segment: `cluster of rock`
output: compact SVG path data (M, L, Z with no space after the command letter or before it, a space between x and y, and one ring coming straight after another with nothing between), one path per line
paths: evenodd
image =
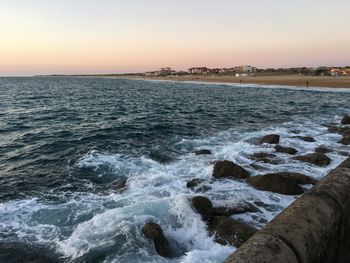
M257 230L251 226L241 221L234 220L231 216L237 214L251 212L259 212L259 207L264 207L265 204L252 203L246 202L238 204L236 207L214 207L212 202L207 197L201 196L196 196L191 199L191 203L193 207L206 223L209 234L214 236L216 242L224 245L229 244L236 247L240 246L253 235ZM303 194L305 190L299 185L313 185L317 183L317 180L309 176L303 174L283 171L284 172L270 173L255 176L251 176L250 172L243 167L229 160L219 160L214 163L213 179L227 179L244 181L249 185L259 190L273 192L286 195L298 195ZM159 255L166 257L170 257L173 255L168 241L164 235L161 226L153 222L147 222L142 231L145 236L153 241L156 250ZM325 147L321 146L315 149L313 153L293 157L294 160L304 162L323 167L330 165L331 159L325 154L333 151ZM280 136L276 134L270 134L260 138L260 143L273 144L275 152L293 155L297 154L298 150L291 147L280 145ZM350 134L350 116L345 116L341 122L342 126L331 126L328 131L342 134L343 138L338 142L349 146ZM261 152L250 155L250 159L260 162L279 165L280 161L275 154L269 153ZM210 186L204 185L205 179L196 178L187 182L187 187L200 192L209 190ZM308 142L315 142L314 138L306 136L295 136L295 138ZM210 150L204 149L193 152L197 155L202 155L211 154Z

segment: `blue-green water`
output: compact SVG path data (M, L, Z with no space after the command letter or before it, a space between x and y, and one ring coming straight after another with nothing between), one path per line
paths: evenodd
M346 157L333 153L329 155L333 161L329 167L324 168L302 165L281 153L283 163L278 165L262 164L264 171L252 169L248 155L258 151L273 152L272 147L255 144L254 139L272 131L281 135L283 144L298 148L301 154L312 151L316 146L324 145L341 150L349 150L337 143L339 135L326 133L327 129L323 124L339 121L341 116L350 112L350 93L284 89L244 86L141 81L137 80L87 78L37 78L0 78L0 247L25 245L36 251L50 254L53 261L98 262L219 262L233 251L234 247L217 245L206 231L204 223L191 207L189 198L196 194L186 187L186 181L196 177L211 181L212 161L219 159L230 159L244 166L254 174L270 171L285 170L303 172L320 178ZM258 215L245 215L239 218L259 228L295 198L253 190L243 182L222 181L211 183L212 189L205 193L216 204L230 204L245 200L259 200L279 205L280 209L265 212ZM140 231L144 222L151 219L160 223L171 242L180 252L177 258L168 260L157 256L151 243L143 237ZM308 143L292 138L296 133L316 137L316 142ZM214 154L209 156L195 156L192 151L200 148L209 148ZM126 180L126 190L118 191L116 183Z

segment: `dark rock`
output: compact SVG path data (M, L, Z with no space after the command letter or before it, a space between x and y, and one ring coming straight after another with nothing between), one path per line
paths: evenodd
M315 149L314 151L318 153L327 153L332 152L332 150L328 148L321 146L320 146L316 148Z
M295 155L298 151L294 148L290 147L285 147L278 145L276 145L275 148L276 152L286 153L291 155Z
M271 134L267 135L261 138L260 142L263 143L274 144L278 144L280 140L280 136L276 134Z
M258 231L250 226L244 223L235 220L229 217L217 216L219 217L214 217L209 227L209 232L215 235L215 241L220 244L225 245L229 244L236 247L239 247Z
M215 207L214 210L214 215L217 216L231 216L235 214L249 213L251 212L255 213L260 211L256 206L248 202L242 202L237 205L238 206L232 207Z
M313 138L309 136L295 136L292 138L297 138L306 142L314 142L317 141Z
M156 250L159 255L165 257L171 257L171 252L170 248L169 243L165 236L164 236L162 228L158 224L151 222L149 222L144 225L142 232L145 236L147 238L152 240L154 244Z
M125 190L127 179L120 179L118 180L117 180L112 183L111 184L112 188L118 191L122 191Z
M348 129L343 131L342 134L344 138L349 138L350 136L350 128Z
M254 159L269 158L275 157L276 155L263 152L258 152L260 153L255 153L250 156Z
M193 206L196 210L202 217L202 219L206 221L210 221L212 218L214 214L213 204L212 203L208 198L201 196L197 196L192 198L192 204Z
M344 126L346 127L342 126L344 127L340 126L331 126L330 128L329 126L328 132L331 133L338 133L344 135L346 133L350 132L350 127Z
M193 179L187 182L186 185L189 188L193 188L199 186L202 182L206 181L204 179L196 178L194 179Z
M255 176L251 177L246 180L248 184L252 185L254 188L265 191L269 191L287 195L298 195L303 193L304 192L302 188L292 179L289 178L289 177L278 174L264 174L266 175Z
M331 159L326 156L325 154L321 153L309 153L311 154L306 154L308 155L294 157L293 159L300 161L309 163L320 166L326 166L330 164L331 163Z
M274 173L281 176L285 176L293 180L298 184L316 184L318 181L315 179L309 176L303 174L290 172L281 172L277 173Z
M211 153L211 151L207 149L200 149L202 150L197 150L193 152L197 155L210 155Z
M350 145L350 137L346 138L347 137L344 137L338 142L344 145Z
M252 155L251 154L251 158L259 162L274 164L279 164L282 162L279 159L275 158L276 156L277 155L261 152L257 153L256 153Z
M342 125L346 125L350 124L350 116L348 115L347 115L342 118L341 123Z
M217 161L214 166L213 175L216 178L223 178L240 179L244 179L250 176L249 172L242 167L230 161L225 160L223 161Z
M340 129L342 128L335 126L330 126L327 131L330 133L340 133L341 132Z
M251 163L250 166L252 169L259 170L269 170L267 168L263 166L258 163Z

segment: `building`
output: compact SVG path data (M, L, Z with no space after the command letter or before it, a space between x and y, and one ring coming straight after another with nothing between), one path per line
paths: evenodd
M210 73L210 70L206 67L192 67L194 68L189 68L188 71L189 74L205 74Z
M174 74L176 71L173 70L169 67L163 67L165 68L161 68L157 71L152 71L146 72L143 74L147 77L151 77L166 76Z
M350 69L348 68L333 68L331 69L330 70L330 75L333 76L350 76Z
M145 71L144 76L149 77L154 77L158 76L158 71L148 71L150 72L146 72Z
M158 72L158 76L165 76L170 75L176 72L169 67L163 67L165 68L160 68L160 70Z
M219 73L222 74L234 74L235 72L235 68L223 68L219 70Z
M235 72L239 74L245 73L248 74L254 73L256 70L256 68L251 66L236 66L235 68Z

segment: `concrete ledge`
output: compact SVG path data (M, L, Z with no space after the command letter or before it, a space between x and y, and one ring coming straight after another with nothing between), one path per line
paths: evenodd
M350 210L350 158L349 158L332 171L309 192L304 194L282 212L274 219L225 260L225 263L262 262L338 262L349 259L347 255L349 246Z

